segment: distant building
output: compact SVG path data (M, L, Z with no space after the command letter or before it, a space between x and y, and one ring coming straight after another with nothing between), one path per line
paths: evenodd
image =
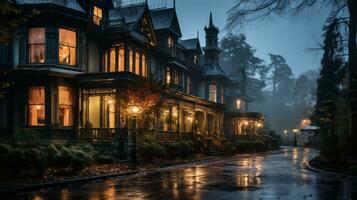
M43 139L51 141L88 140L115 139L117 129L130 132L129 123L132 117L118 106L120 99L120 92L124 86L139 81L154 81L167 86L165 92L172 94L165 102L161 112L153 118L153 124L147 128L157 134L177 139L192 134L194 130L204 138L240 135L254 136L263 125L263 116L258 113L248 113L248 104L254 100L245 94L246 81L228 76L219 65L218 28L214 25L211 13L208 25L205 29L206 35L206 46L202 49L198 38L183 40L181 31L175 8L161 8L149 9L146 1L133 3L116 1L114 6L111 0L96 1L92 0L83 1L69 0L16 0L18 6L27 12L35 8L41 12L18 29L9 43L0 45L0 67L8 72L8 77L14 84L6 98L0 100L0 133L4 136L12 136L18 129L39 130Z

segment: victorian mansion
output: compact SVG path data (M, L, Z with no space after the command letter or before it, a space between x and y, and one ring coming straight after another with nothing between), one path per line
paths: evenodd
M4 98L0 98L0 138L10 138L19 130L38 131L44 141L101 140L115 139L117 130L130 132L133 115L127 108L118 107L122 88L140 82L154 82L166 88L161 92L166 93L160 112L155 114L146 129L161 138L172 139L190 138L193 132L205 138L213 137L228 138L235 136L255 136L263 126L263 118L261 114L248 112L248 104L253 100L245 93L246 81L245 72L227 75L219 64L220 51L218 38L219 30L214 24L211 13L208 23L204 29L206 36L206 46L202 48L198 38L183 39L175 7L171 8L166 7L150 8L146 2L112 2L112 0L16 0L17 6L26 12L30 12L35 8L40 12L15 31L12 41L0 45L0 70L6 72L6 80L12 83ZM140 110L140 105L136 105L130 111L136 112Z

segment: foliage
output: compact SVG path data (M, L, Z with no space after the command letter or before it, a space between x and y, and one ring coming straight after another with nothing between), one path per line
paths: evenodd
M162 158L166 156L166 152L164 148L160 145L157 143L141 143L138 148L138 155L140 159L140 160L147 161L151 161L156 158Z
M357 28L357 1L353 0L333 0L319 1L301 0L297 1L293 0L288 0L284 1L278 0L262 0L258 1L244 0L238 0L229 12L227 28L231 30L236 29L238 25L251 20L264 19L269 16L291 14L295 14L315 7L326 6L326 5L330 7L332 18L337 22L337 26L343 27L341 29L337 30L341 37L341 41L347 41L347 46L345 42L339 48L348 54L344 53L344 57L348 57L347 68L349 90L348 88L349 96L349 102L350 115L348 118L352 127L349 129L350 141L349 148L351 153L355 156L357 152L357 55L357 44L356 40ZM326 115L326 119L330 120L336 117ZM329 130L336 129L331 127ZM324 50L326 54L326 49L324 49Z
M337 100L339 93L339 80L335 78L339 70L344 66L341 56L340 44L339 39L338 21L335 19L330 19L327 26L325 28L324 53L321 63L322 67L320 72L320 76L318 80L317 97L317 104L316 102L314 121L320 128L322 139L321 151L322 155L334 160L338 159L339 153L339 147L338 137L336 134L336 122L337 104Z
M14 31L23 24L27 22L28 20L29 19L39 14L39 11L35 9L29 12L25 12L21 9L17 7L13 0L2 0L4 1L0 1L0 11L1 15L0 26L0 43L4 43L9 41L12 37L14 35Z
M237 153L237 148L230 142L226 142L224 146L225 152L231 153L232 154Z

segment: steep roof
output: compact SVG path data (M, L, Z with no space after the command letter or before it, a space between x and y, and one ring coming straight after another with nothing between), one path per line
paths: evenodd
M178 20L175 8L162 8L158 9L155 9L151 10L151 15L152 17L155 30L157 30L170 29L181 37L182 35Z
M220 66L219 64L215 63L205 63L203 67L203 75L206 76L222 76L226 78L227 78L227 75L226 74Z
M86 13L85 12L81 6L80 6L76 0L16 0L16 3L20 5L29 4L53 4L67 8L78 11L84 13Z
M127 24L138 23L141 18L144 14L146 9L146 4L139 4L135 5L125 6L118 7L112 10L110 10L109 19L110 21L121 20L125 20L123 21Z
M183 40L179 39L178 41L181 45L185 47L185 49L190 50L196 50L198 45L198 41L199 42L197 38L194 38L192 39Z

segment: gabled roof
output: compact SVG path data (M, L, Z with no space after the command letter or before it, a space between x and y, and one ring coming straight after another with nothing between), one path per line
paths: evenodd
M139 32L141 35L145 35L152 39L151 42L154 45L156 45L156 37L153 25L151 14L149 9L147 3L142 3L140 4L134 4L123 6L118 7L112 10L110 10L109 17L110 24L119 24L117 25L113 25L112 27L118 28L123 28L123 30L131 32L134 34L138 35ZM145 24L147 32L142 32L140 28L144 19L146 19L148 23Z
M189 39L183 40L179 39L178 42L181 45L187 50L192 51L197 50L199 51L199 55L202 55L202 49L198 38L192 38L194 39Z
M182 36L181 30L179 24L175 8L167 8L163 9L161 8L159 9L155 9L151 10L151 14L153 21L155 30L161 30L165 29L170 30L174 32L180 37Z
M111 21L122 20L127 24L138 23L144 14L147 7L146 4L135 4L137 5L124 6L118 7L112 10L110 10L109 16L109 20Z
M78 11L84 13L86 13L85 12L81 6L80 6L76 0L16 0L16 3L20 5L29 4L53 4L67 8Z

